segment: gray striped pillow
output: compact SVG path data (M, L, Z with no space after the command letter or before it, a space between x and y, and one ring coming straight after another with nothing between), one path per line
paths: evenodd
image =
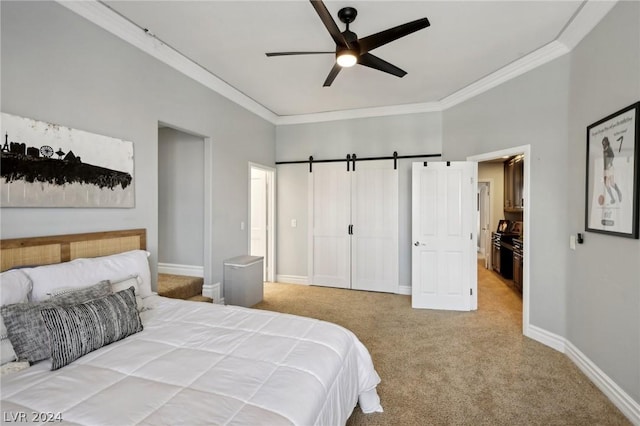
M111 294L111 286L109 281L105 280L97 284L53 297L40 303L19 303L2 306L0 311L7 329L9 339L19 360L33 363L50 357L49 338L39 311L52 306L69 306L107 296Z
M67 307L52 307L41 310L41 315L48 333L51 347L52 370L56 370L91 352L142 330L143 328L136 306L134 287L126 289L105 297L81 304Z

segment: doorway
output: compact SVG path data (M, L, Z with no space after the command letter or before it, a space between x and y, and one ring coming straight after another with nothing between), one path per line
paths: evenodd
M529 205L534 202L531 198L530 186L531 176L530 145L525 145L467 157L467 161L475 161L479 163L492 161L519 155L523 155L523 183L522 198L524 199L523 218L523 228L522 232L523 238L523 272L522 295L522 314L523 334L531 338L530 321L530 281L529 277L530 273L530 229ZM494 210L493 215L497 213Z
M211 286L213 270L212 255L213 242L211 221L212 213L212 175L213 153L211 139L171 124L158 121L158 273L203 277L205 286ZM188 246L188 251L180 252L184 246ZM180 210L184 205L189 208Z
M275 282L275 169L254 163L249 163L249 243L249 254L253 256L260 256L264 258L263 267L263 281Z
M478 258L484 260L485 268L487 268L489 264L489 243L491 232L491 202L490 198L491 194L491 182L488 180L478 180L478 212L477 233L478 237L477 244Z

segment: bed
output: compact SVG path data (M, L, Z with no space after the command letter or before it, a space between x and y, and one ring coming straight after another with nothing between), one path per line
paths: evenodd
M50 303L51 293L50 288L72 286L71 293L112 283L122 275L121 282L138 284L116 291L112 286L109 295L79 303L42 308L40 319L45 321L51 358L32 363L27 369L1 375L1 406L3 423L62 423L84 425L184 424L267 425L344 425L357 403L364 412L382 411L376 388L380 380L368 351L351 331L334 324L303 317L245 308L164 298L151 292L148 268L140 259L146 259L146 235L143 229L60 236L3 240L1 244L1 265L3 274L26 275L32 280L28 303ZM125 337L84 353L65 364L58 353L74 352L65 346L87 345L60 337L51 317L99 312L97 307L104 299L130 308L125 316L140 320L139 328ZM10 310L2 306L2 315L9 329ZM9 278L2 280L3 305L10 292L4 290ZM112 321L123 323L124 313Z

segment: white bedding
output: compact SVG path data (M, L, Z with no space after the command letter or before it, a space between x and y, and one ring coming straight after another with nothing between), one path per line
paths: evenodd
M359 399L363 412L382 411L376 391L380 379L374 368L368 351L353 333L337 325L312 319L258 310L149 296L144 300L145 306L153 308L140 313L145 330L88 354L58 371L50 371L50 360L38 363L24 371L3 376L1 380L3 423L24 412L27 420L32 420L34 413L57 413L65 423L88 425L123 425L144 424L191 425L214 424L237 425L322 425L340 425L345 423Z

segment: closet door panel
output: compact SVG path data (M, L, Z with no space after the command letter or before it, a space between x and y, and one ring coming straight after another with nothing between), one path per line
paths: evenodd
M310 252L309 267L311 279L311 284L331 287L350 288L351 278L351 243L348 231L350 223L351 195L350 175L346 170L345 163L319 163L313 165L313 172L309 174L311 199L310 218Z
M356 171L352 173L352 221L353 225L352 246L352 289L397 293L398 289L398 172L393 167L393 162L387 160L358 162Z

